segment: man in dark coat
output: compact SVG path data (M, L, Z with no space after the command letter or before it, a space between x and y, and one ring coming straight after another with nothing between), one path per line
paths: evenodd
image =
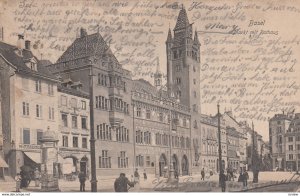
M81 192L85 192L85 185L86 177L85 173L81 172L78 174L78 176L80 183L80 190Z
M226 175L225 175L223 170L221 170L220 179L220 185L222 189L222 192L225 192L226 188Z
M204 167L201 171L201 180L204 180L205 176L205 174Z
M129 181L127 177L126 177L124 173L120 173L120 177L115 180L114 185L115 192L128 192L128 190L127 185L131 187L134 187L134 183Z

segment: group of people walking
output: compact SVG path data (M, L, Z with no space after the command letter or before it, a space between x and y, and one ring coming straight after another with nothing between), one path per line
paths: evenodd
M130 177L134 178L130 181L126 176L125 173L120 173L120 176L115 180L114 185L115 192L128 192L129 189L133 187L136 187L137 191L140 187L140 175L138 169L136 168L134 172L133 176ZM144 169L143 176L144 180L147 180L147 174L145 170Z
M27 171L21 168L21 172L19 173L15 176L16 186L16 192L20 192L20 189L27 188L29 185L32 179L35 181L35 186L38 187L40 186L40 180L41 176L40 172L37 167L35 170L36 171Z

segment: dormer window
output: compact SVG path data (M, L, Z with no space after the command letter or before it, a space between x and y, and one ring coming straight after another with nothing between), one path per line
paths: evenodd
M37 67L35 62L30 62L30 69L34 71L37 71Z

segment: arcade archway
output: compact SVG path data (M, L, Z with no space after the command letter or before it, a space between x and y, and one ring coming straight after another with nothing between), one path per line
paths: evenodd
M167 160L165 154L161 154L160 158L159 159L159 175L161 176L165 175L164 174L165 169L164 169L167 165Z
M182 165L181 163L182 167L182 175L188 175L189 173L189 167L188 160L186 155L184 155L182 159Z

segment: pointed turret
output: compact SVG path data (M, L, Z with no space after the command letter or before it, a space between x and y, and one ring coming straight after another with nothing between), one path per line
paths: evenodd
M182 5L182 8L179 13L177 20L176 25L174 29L175 30L185 28L190 24L188 18L185 8Z
M155 86L158 88L156 89L160 89L160 88L162 84L162 73L160 72L159 57L157 57L157 62L156 73L154 75L154 80Z
M198 38L197 31L195 31L194 38L194 43L198 45L200 45L199 39Z
M168 37L167 35L167 41L165 42L172 42L172 38L173 40L171 30L169 27Z

